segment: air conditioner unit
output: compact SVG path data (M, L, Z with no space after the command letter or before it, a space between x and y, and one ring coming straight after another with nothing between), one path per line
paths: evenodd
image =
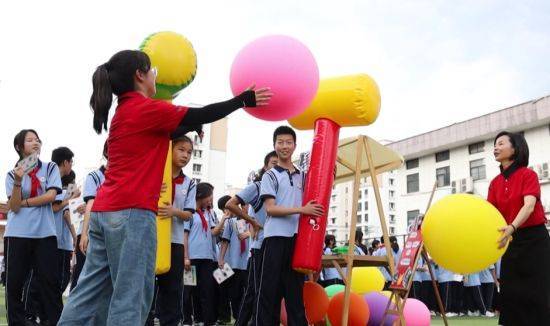
M470 177L466 178L464 178L452 181L451 185L453 194L458 193L473 193L474 189L473 183L473 179Z
M541 172L540 176L545 179L548 179L550 174L549 171L549 166L550 162L545 162L547 163L543 163L541 167Z

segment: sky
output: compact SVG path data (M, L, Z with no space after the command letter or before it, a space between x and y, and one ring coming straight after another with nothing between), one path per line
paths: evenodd
M92 128L92 114L88 105L91 89L91 77L95 68L120 49L137 48L146 36L154 32L168 30L180 33L191 41L198 56L198 71L194 82L180 94L175 103L212 103L230 98L229 73L233 59L240 49L255 38L271 34L285 34L301 40L315 56L322 78L366 72L376 81L381 91L382 105L379 119L369 127L343 128L341 137L365 134L379 140L398 140L550 94L550 1L387 1L383 0L331 1L112 1L92 1L2 1L0 5L0 178L16 163L17 157L13 147L13 136L23 128L36 128L44 143L42 154L48 160L53 147L68 146L75 152L75 168L77 172L99 165L102 145L106 135L96 135ZM271 135L274 129L285 122L264 122L239 111L229 117L227 164L227 184L244 185L249 171L260 166L264 155L272 148ZM308 150L311 144L312 131L298 132L298 152Z

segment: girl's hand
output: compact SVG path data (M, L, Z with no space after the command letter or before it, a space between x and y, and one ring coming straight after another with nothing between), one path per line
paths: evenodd
M80 189L78 188L77 188L72 195L70 199L74 199L80 197L81 193Z
M246 89L246 91L251 90L255 92L256 107L257 106L264 106L268 105L273 95L273 93L271 93L271 89L268 87L261 88L257 90L255 89L256 85L254 84L253 84Z
M184 268L186 271L190 271L191 269L191 264L190 259L186 258L184 260Z
M218 260L218 267L223 270L225 263L224 259L222 259L221 256Z
M23 177L25 173L22 167L16 167L14 170L14 176L15 180L17 183L21 183Z
M77 209L77 212L82 215L84 215L86 210L86 204L84 204L80 205Z
M83 232L81 235L81 237L79 247L80 251L85 255L86 255L87 247L88 247L89 239L87 234Z
M498 231L502 233L501 237L498 241L498 249L505 247L508 242L512 240L512 235L515 229L512 225L508 225L505 227L499 228Z
M242 233L237 234L239 235L238 236L239 240L244 240L250 237L250 231L246 231Z
M160 206L158 209L158 216L162 218L170 218L175 215L175 211L173 207L170 203L166 202L164 202L164 206Z

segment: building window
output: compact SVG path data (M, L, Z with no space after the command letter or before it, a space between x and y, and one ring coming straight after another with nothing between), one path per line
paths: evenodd
M406 163L406 168L407 170L410 169L418 168L419 164L419 159L417 158L415 159L407 160Z
M394 223L395 221L395 215L391 214L390 213L389 218L390 223Z
M395 179L391 178L389 180L389 185L392 186L394 185L394 180Z
M330 208L332 214L334 214L336 211L336 206L335 208L334 206Z
M395 210L395 203L394 202L390 202L389 205L390 210Z
M389 227L389 231L390 235L394 235L395 233L395 227Z
M480 159L476 160L470 161L470 175L474 181L477 180L481 180L486 178L486 172L485 168L484 161L483 159Z
M363 192L359 191L358 196L359 199L363 198L362 197L362 193Z
M366 200L364 203L364 210L367 211L369 207L368 208L368 203Z
M472 154L484 152L484 141L472 144L471 143L468 147L469 151L469 154Z
M196 184L200 183L201 181L201 179L199 178L193 178Z
M358 205L357 210L360 211L362 210L362 203L358 203Z
M332 219L332 224L336 224L336 218L332 218L331 221Z
M391 190L389 190L389 198L392 199L395 197L395 191Z
M444 161L449 160L450 155L450 151L448 150L440 152L439 152L435 154L435 156L436 162L440 162Z
M357 214L357 223L362 223L362 215L361 214Z
M345 192L347 195L348 191L348 187L345 187Z
M368 189L364 189L364 195L367 196L368 194Z
M333 194L331 197L332 200L335 201L337 196L336 194Z
M367 223L368 223L368 215L366 212L364 215L364 222Z
M202 168L201 164L193 164L193 173L197 174L201 172L201 168Z
M202 144L202 142L201 138L197 135L195 135L194 138L194 144L197 145Z
M437 187L442 187L451 185L450 184L450 167L448 166L446 167L438 168L436 169L436 173Z
M419 210L410 210L412 211L407 211L407 224L408 226L419 216L420 212Z
M202 158L202 150L194 150L193 153L193 157L196 158Z
M415 174L407 175L407 193L411 193L418 192L419 190L419 174L417 173Z

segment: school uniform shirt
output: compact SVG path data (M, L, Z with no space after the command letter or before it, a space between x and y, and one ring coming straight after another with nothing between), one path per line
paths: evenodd
M260 200L260 196L261 182L257 181L246 186L243 190L239 192L236 196L242 206L243 205L250 204L248 211L249 215L255 218L255 219L260 225L264 226L266 219L266 214L264 205L262 200ZM251 241L251 249L260 249L263 242L264 236L264 230L263 228L259 230L257 235L257 239Z
M196 200L195 198L196 194L196 188L195 181L191 178L187 177L182 171L179 176L173 179L172 185L173 187L173 206L178 209L190 212L195 214ZM172 217L171 236L171 243L184 244L185 221L177 217Z
M221 238L229 243L225 256L225 260L229 265L232 269L247 270L248 259L249 253L249 243L248 239L243 240L241 241L238 237L239 233L238 226L238 221L236 217L232 217L225 220L224 225L224 230Z
M431 277L429 270L425 270L427 271L421 272L421 278L423 282L426 281L430 281L432 280ZM435 268L435 265L432 261L431 266L432 270L435 274L434 276L436 279L437 281L437 272ZM426 266L427 268L427 265Z
M422 282L422 272L418 270L418 268L422 267L424 266L424 262L422 258L418 258L417 267L417 269L415 272L413 277L413 281L416 282ZM429 275L429 272L428 273Z
M288 170L279 166L277 166L264 173L261 182L260 197L262 201L268 198L275 198L275 205L285 207L302 207L302 196L304 181L304 174L296 168L292 173ZM299 218L299 213L281 217L275 217L267 216L264 226L264 238L279 236L284 237L292 237L297 233Z
M220 258L221 249L220 245L221 237L219 233L218 235L214 236L212 234L212 249L214 254L213 261L217 263L219 256ZM209 219L211 227L211 229L215 228L219 223L220 222L214 210L210 209L209 209L204 212L207 212L205 216Z
M338 279L342 279L336 268L323 268L321 275L322 276L324 280ZM333 255L333 253L331 249L327 247L324 250L324 254L327 255Z
M58 249L70 251L74 249L72 236L70 232L70 229L65 220L63 216L65 211L69 208L67 204L66 206L61 208L58 212L54 212L54 218L56 226L56 233ZM67 190L63 189L61 194L58 194L56 197L55 202L61 202L66 198L67 194Z
M385 267L379 267L379 269L383 275L385 279L386 283L392 281L392 278L388 271ZM392 253L394 262L394 266L398 266L397 265L401 256L401 248L396 254L392 249ZM385 246L383 246L377 250L373 255L376 256L385 256L387 255Z
M491 271L495 269L495 267L496 266L492 265L490 267L486 269L479 272L479 276L481 284L482 283L494 283L494 279Z
M115 211L133 208L149 210L157 213L164 167L169 146L170 135L177 127L184 117L188 109L187 107L177 106L162 100L157 100L146 97L138 92L133 91L125 93L118 97L118 105L109 128L108 147L109 166L105 173L105 181L97 193L92 210L96 212Z
M473 273L475 274L470 274L465 276L464 286L466 287L479 286L481 285L479 273Z
M86 176L83 191L83 199L86 204L90 200L95 199L98 190L103 183L105 179L105 167L101 166L100 168L91 172ZM83 221L81 221L78 226L76 233L79 235L82 233Z
M500 279L501 262L501 259L500 259L496 262L495 266L495 270L497 278L498 279Z
M56 225L51 203L50 204L34 207L21 207L18 213L9 210L7 218L7 222L4 237L43 238L51 236L56 236ZM42 195L50 189L55 189L59 195L62 188L60 175L58 167L55 163L38 161L36 176L40 184L38 190L38 196ZM24 175L21 183L22 199L29 199L31 192L31 179L28 175ZM6 182L6 193L8 198L11 198L15 179L13 170L7 173Z
M184 222L184 228L185 232L188 232L188 250L190 259L208 259L215 260L215 254L212 245L211 220L205 211L201 211L204 217L204 223L202 220L199 212L195 212L189 221Z
M488 192L488 201L494 205L502 214L508 224L512 223L524 204L524 197L530 195L534 196L536 200L535 206L533 211L527 219L519 228L540 225L546 223L546 217L541 202L541 190L537 174L529 168L516 166L515 163L504 170L501 169L501 173L491 181Z
M450 282L454 281L454 273L448 270L447 270L440 266L438 266L437 273L437 281L440 283Z

